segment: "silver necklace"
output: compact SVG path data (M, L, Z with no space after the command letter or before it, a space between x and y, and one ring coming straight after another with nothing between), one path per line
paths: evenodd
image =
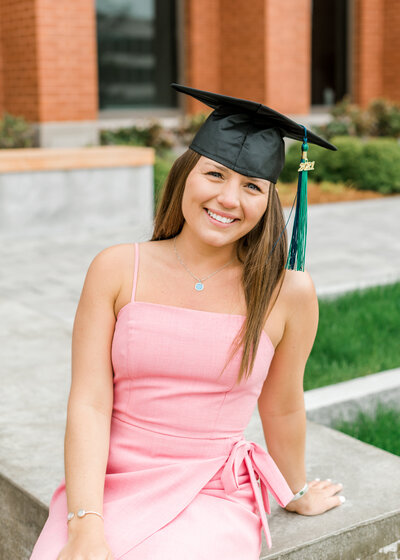
M236 259L234 257L228 262L224 265L212 273L205 277L206 278L201 279L193 274L188 268L180 256L177 250L176 245L176 235L174 238L174 242L173 244L174 250L179 261L182 265L197 282L196 282L195 286L194 286L197 291L202 291L204 288L204 284L205 280L206 280L227 266Z

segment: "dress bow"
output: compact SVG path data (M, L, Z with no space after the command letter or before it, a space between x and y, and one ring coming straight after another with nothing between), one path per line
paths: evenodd
M292 498L293 494L276 464L266 450L256 443L243 439L238 441L234 444L221 474L221 478L224 488L227 493L234 493L239 487L238 476L239 468L244 460L246 464L265 535L268 548L272 546L271 538L265 511L269 514L271 513L268 493L268 489L280 506L284 507Z

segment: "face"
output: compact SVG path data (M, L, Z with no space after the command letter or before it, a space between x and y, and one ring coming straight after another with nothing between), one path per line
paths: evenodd
M256 226L267 208L269 194L270 182L263 179L247 177L236 172L211 159L201 156L197 163L188 176L185 186L182 202L182 209L186 224L191 229L205 242L218 246L233 243L245 235Z

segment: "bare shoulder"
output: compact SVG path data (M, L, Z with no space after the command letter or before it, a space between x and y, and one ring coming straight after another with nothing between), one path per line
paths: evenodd
M102 250L95 256L90 265L88 273L92 276L91 291L96 291L98 296L106 299L113 308L115 317L116 318L120 309L126 305L130 300L132 291L132 284L135 271L135 242L130 243L123 243L110 246ZM146 241L138 243L139 251L140 255L138 260L150 261L158 266L162 267L165 253L165 245L167 241L162 240L158 241Z
M305 271L289 270L285 269L284 279L282 283L281 293L283 298L289 307L293 310L293 306L300 306L309 305L317 300L317 297L314 283L310 274L306 269Z
M134 253L134 243L124 243L122 244L118 244L107 247L101 250L95 255L90 264L94 268L98 271L108 272L110 276L118 274L125 263L129 260L131 260Z
M318 323L319 310L318 307L318 300L313 280L310 274L307 270L304 271L290 270L285 269L285 275L282 284L280 295L284 312L285 329L314 329Z
M132 262L134 254L134 243L124 243L110 246L99 251L93 258L88 269L86 282L90 278L90 284L97 287L102 290L103 294L108 296L114 301L120 290L126 269L127 263Z

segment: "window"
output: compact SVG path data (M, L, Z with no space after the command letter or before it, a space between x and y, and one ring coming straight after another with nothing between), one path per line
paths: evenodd
M97 0L96 5L100 109L160 107L176 107L176 93L170 87L170 83L176 80L176 59L175 4L174 0Z

